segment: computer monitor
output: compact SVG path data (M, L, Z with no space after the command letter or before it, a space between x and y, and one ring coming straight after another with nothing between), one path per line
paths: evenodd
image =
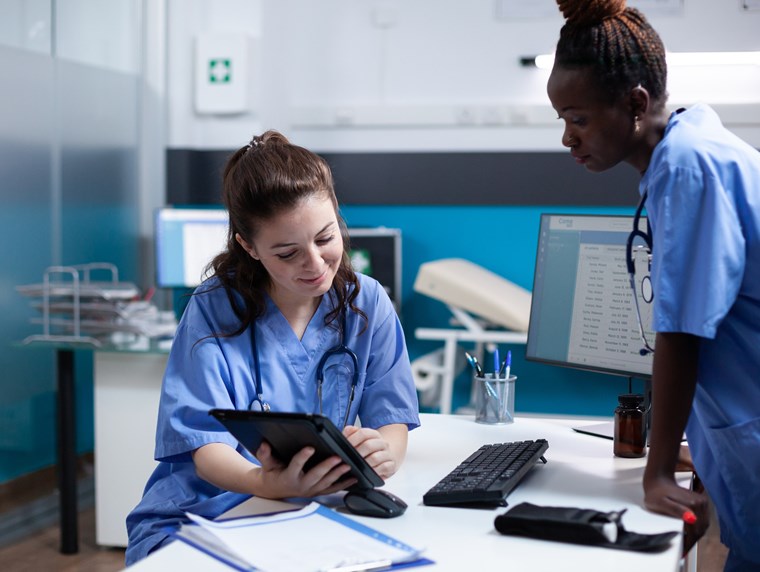
M526 354L527 359L567 367L645 379L651 378L653 353L641 354L643 346L626 265L626 241L632 229L633 217L627 216L544 214L541 217ZM653 345L651 304L644 302L639 288L639 306L647 341ZM636 283L640 285L644 273L648 274L645 252L636 255ZM642 216L641 229L646 230L646 220Z
M359 227L352 227L348 229L350 240L349 254L354 269L375 278L385 289L398 312L400 312L401 302L401 233L400 229L382 227L363 228Z
M227 235L228 217L226 210L218 208L179 208L165 207L157 210L155 221L156 282L158 287L167 288L194 288L202 282L205 268L212 259L225 248Z

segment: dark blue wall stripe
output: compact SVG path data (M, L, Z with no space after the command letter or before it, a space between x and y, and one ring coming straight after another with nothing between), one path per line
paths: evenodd
M423 152L395 153L320 153L332 167L339 201L345 205L549 205L627 206L638 201L638 174L629 166L621 165L605 173L593 174L575 164L567 152ZM225 162L232 151L177 149L168 149L167 154L167 203L172 204L215 204L220 202L221 175Z

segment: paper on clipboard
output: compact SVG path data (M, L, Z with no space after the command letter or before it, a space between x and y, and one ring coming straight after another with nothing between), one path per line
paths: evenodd
M422 550L407 545L317 503L313 502L302 509L269 515L213 521L188 513L188 517L195 524L182 527L175 535L179 538L240 570L260 570L268 572L289 572L295 570L325 571L347 569L361 570L419 560Z

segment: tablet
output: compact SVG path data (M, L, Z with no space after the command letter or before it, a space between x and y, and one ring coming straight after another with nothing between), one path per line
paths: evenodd
M306 446L314 446L315 452L303 469L308 470L323 460L333 455L339 456L352 470L347 474L357 479L357 487L365 489L382 486L384 481L349 442L328 417L318 414L271 412L217 409L212 409L209 413L222 423L225 428L254 456L263 440L271 445L274 456L283 463L289 462L293 455Z

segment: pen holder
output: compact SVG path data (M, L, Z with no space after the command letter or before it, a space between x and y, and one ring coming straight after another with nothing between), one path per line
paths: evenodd
M489 424L508 424L514 422L514 390L517 377L513 375L508 378L501 377L497 378L491 373L484 376L474 376L473 382L476 386L475 391L476 398L475 409L476 413L475 422Z

